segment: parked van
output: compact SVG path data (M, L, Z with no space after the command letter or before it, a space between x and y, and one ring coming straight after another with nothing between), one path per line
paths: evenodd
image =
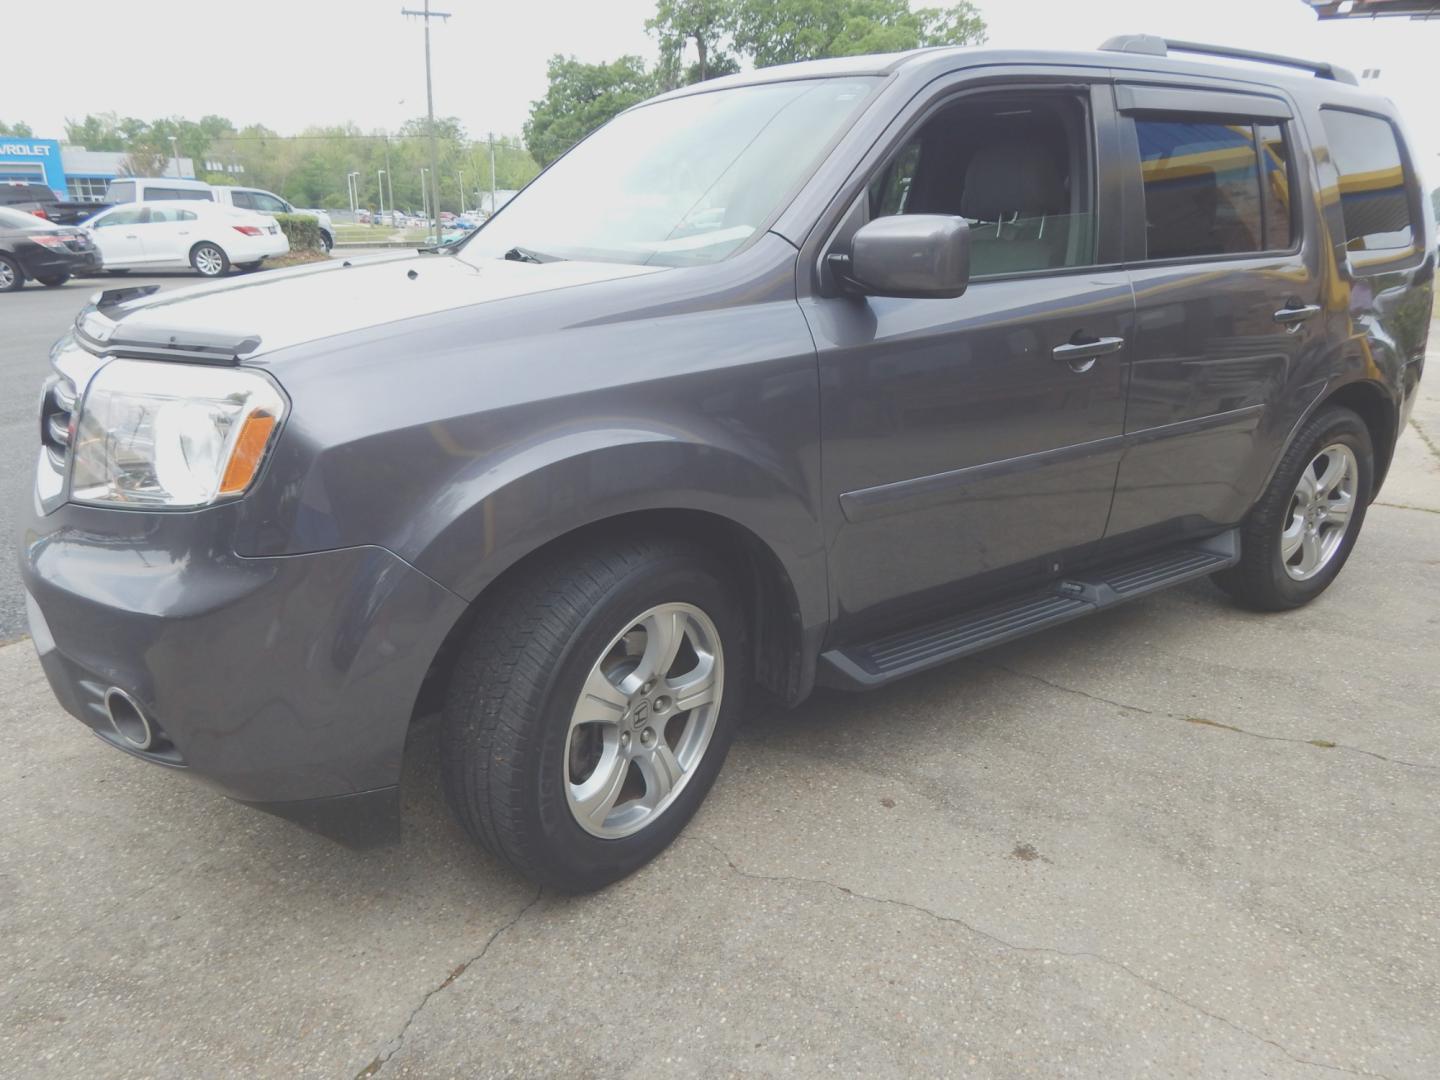
M297 209L287 200L266 190L225 185L212 185L198 180L178 178L127 178L111 180L107 187L106 202L111 204L163 200L204 200L266 214L297 214L315 218L320 230L323 247L328 252L334 245L334 228L328 213L322 210Z
M1434 223L1394 107L1333 65L1133 36L1085 53L945 48L766 68L683 88L627 110L572 149L453 248L305 267L183 297L104 293L54 350L21 555L31 632L59 701L115 748L210 780L237 798L330 832L395 827L402 759L413 717L442 708L443 784L474 840L538 882L590 890L634 870L674 840L714 783L754 683L791 705L822 685L861 691L1202 576L1248 608L1281 612L1319 597L1351 557L1407 419L1424 366L1436 260ZM1180 52L1262 61L1246 68L1180 60Z

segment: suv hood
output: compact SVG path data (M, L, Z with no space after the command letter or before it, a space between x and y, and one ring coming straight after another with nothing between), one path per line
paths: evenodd
M473 264L451 255L411 253L360 258L263 273L233 281L212 283L86 309L87 337L112 344L167 341L177 348L229 339L247 346L239 350L248 359L294 345L427 314L525 295L658 272L666 268L595 262L552 262L537 265L491 258Z

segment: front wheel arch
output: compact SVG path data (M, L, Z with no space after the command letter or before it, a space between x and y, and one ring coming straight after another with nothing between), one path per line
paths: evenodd
M431 663L417 697L414 716L424 716L436 711L460 648L481 611L505 583L530 572L530 568L567 552L598 546L638 535L686 540L710 551L733 575L737 586L743 590L754 682L773 697L790 705L804 698L813 684L818 641L806 640L798 591L778 556L758 535L735 521L703 510L665 509L625 513L592 522L549 540L506 568L474 598L444 640Z

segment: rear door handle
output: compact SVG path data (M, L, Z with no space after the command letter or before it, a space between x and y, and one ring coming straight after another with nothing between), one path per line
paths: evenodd
M1052 354L1055 359L1067 362L1073 372L1080 373L1088 372L1094 365L1097 357L1118 352L1123 348L1125 339L1121 337L1102 337L1094 339L1073 341L1053 347Z
M1296 327L1300 323L1311 318L1319 313L1321 309L1319 305L1304 305L1288 306L1275 312L1273 317L1276 322L1291 328Z

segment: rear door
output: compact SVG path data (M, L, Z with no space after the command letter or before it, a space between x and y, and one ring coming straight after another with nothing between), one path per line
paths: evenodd
M1311 181L1301 130L1283 96L1121 82L1115 87L1120 139L1126 158L1126 257L1135 290L1137 312L1125 422L1126 439L1106 538L1143 543L1234 524L1242 518L1264 482L1277 450L1306 402L1302 387L1316 378L1325 343L1320 250L1310 198Z
M196 216L194 212L178 206L158 206L150 208L147 222L139 226L146 250L146 262L188 264L190 248L198 237L194 235Z

